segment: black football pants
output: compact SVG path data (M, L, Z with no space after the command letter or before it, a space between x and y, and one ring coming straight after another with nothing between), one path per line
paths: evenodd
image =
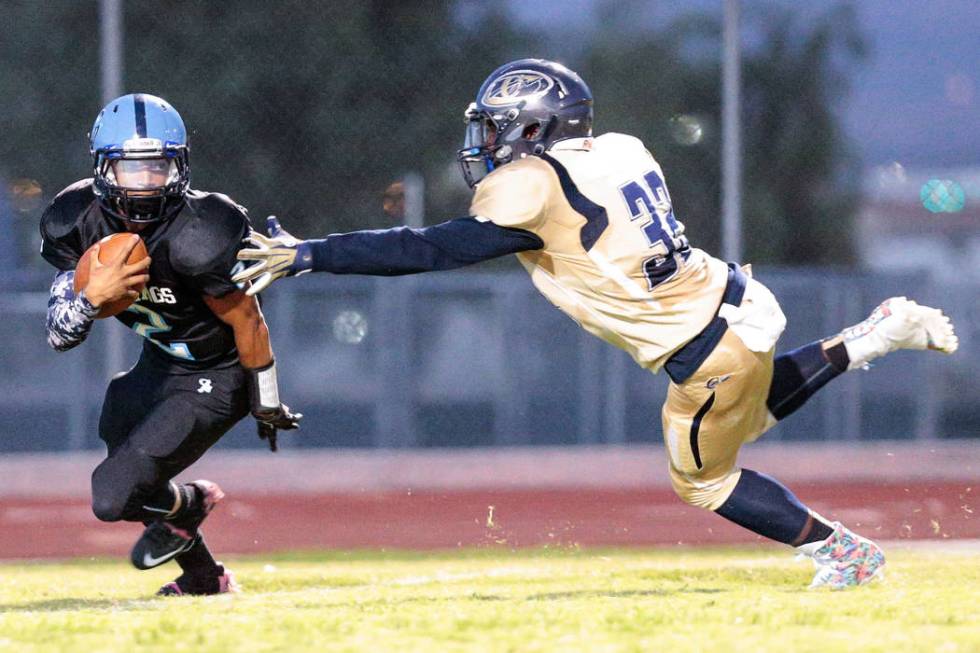
M171 479L196 461L226 432L249 412L249 406L245 372L238 364L222 369L188 371L162 362L144 351L135 367L113 379L106 392L99 424L99 435L108 448L108 456L94 471L92 477L92 505L95 516L102 521L146 521L160 517L160 513L143 508L149 497L160 496Z

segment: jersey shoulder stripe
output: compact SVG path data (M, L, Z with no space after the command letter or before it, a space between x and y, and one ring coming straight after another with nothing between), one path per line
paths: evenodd
M586 252L590 251L609 225L609 219L605 208L591 200L582 194L563 165L546 153L540 157L554 169L557 175L563 192L568 202L576 211L584 216L586 221L580 232L580 241Z

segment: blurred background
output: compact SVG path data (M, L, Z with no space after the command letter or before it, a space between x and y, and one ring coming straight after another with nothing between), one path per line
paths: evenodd
M165 97L180 111L191 133L192 186L228 194L247 207L257 228L273 212L297 235L311 237L352 229L427 224L466 215L470 194L454 162L463 134L462 112L488 73L510 59L530 56L557 59L579 72L595 92L596 132L627 132L643 139L664 168L677 212L694 244L713 252L732 251L723 240L723 0L678 3L635 0L341 2L332 0L200 2L61 0L50 2L5 2L0 42L0 113L4 127L0 148L0 274L1 452L102 450L95 429L106 381L135 360L140 339L114 323L99 323L86 345L60 355L45 346L44 315L52 271L38 255L38 219L57 191L91 172L86 135L103 102L121 93L146 92ZM740 159L741 257L778 296L790 321L781 346L795 347L859 321L884 297L900 293L944 308L957 325L962 349L953 357L901 353L833 384L806 409L765 438L772 441L980 439L980 326L980 40L980 10L972 0L812 2L746 0L738 4ZM308 415L301 434L282 437L283 448L614 444L660 442L659 408L666 381L635 367L626 355L590 337L539 297L516 262L508 259L454 273L395 279L310 276L274 287L265 298L286 402ZM251 423L241 424L218 448L259 448Z
M272 213L303 238L352 229L430 224L466 214L470 196L454 161L463 136L462 112L486 77L501 63L528 56L559 60L582 74L595 94L596 132L626 132L642 138L665 169L675 209L694 245L754 266L755 274L775 291L790 321L780 347L794 348L861 320L882 298L903 294L944 308L956 324L962 346L954 357L904 351L832 383L802 410L742 453L741 464L776 474L819 512L879 539L980 538L974 498L980 471L980 325L980 10L974 0L933 0L921 3L760 0L521 0L316 1L13 0L4 2L0 39L0 311L0 558L115 554L127 551L141 525L99 523L90 513L88 478L104 452L96 432L106 382L136 361L141 339L111 319L98 323L85 345L58 355L45 344L44 316L52 271L37 254L39 215L61 188L92 173L86 136L101 106L122 93L146 92L165 97L180 111L191 133L192 186L228 194L249 209L256 228ZM541 298L515 260L500 260L461 271L393 279L308 275L263 293L286 402L307 415L300 432L281 436L282 453L268 454L247 418L180 479L211 478L221 482L230 499L208 522L208 540L223 553L358 547L556 546L751 542L756 536L676 500L668 484L659 413L667 380L636 367L627 355L588 335Z

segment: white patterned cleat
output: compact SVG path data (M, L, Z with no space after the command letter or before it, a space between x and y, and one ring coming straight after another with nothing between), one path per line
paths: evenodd
M867 319L840 332L850 360L848 369L865 368L871 360L900 349L935 350L950 354L958 349L958 341L949 318L938 309L920 305L904 297L893 297L881 303Z
M812 543L797 548L801 553L813 559L817 570L809 589L825 587L836 590L863 585L883 578L885 557L880 547L872 541L850 531L839 523L834 522L834 531L825 541Z

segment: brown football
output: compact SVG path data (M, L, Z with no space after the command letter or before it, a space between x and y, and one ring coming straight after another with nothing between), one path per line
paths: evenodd
M128 243L132 233L116 233L105 237L99 241L99 261L104 264L113 260ZM79 292L88 285L90 258L94 245L83 254L76 267L74 279L74 292ZM97 318L101 319L113 316L128 308L135 300L124 298L111 302L107 302L101 306ZM148 256L147 248L141 238L128 257L127 263L132 264L140 261ZM144 286L137 286L134 290L141 291Z

